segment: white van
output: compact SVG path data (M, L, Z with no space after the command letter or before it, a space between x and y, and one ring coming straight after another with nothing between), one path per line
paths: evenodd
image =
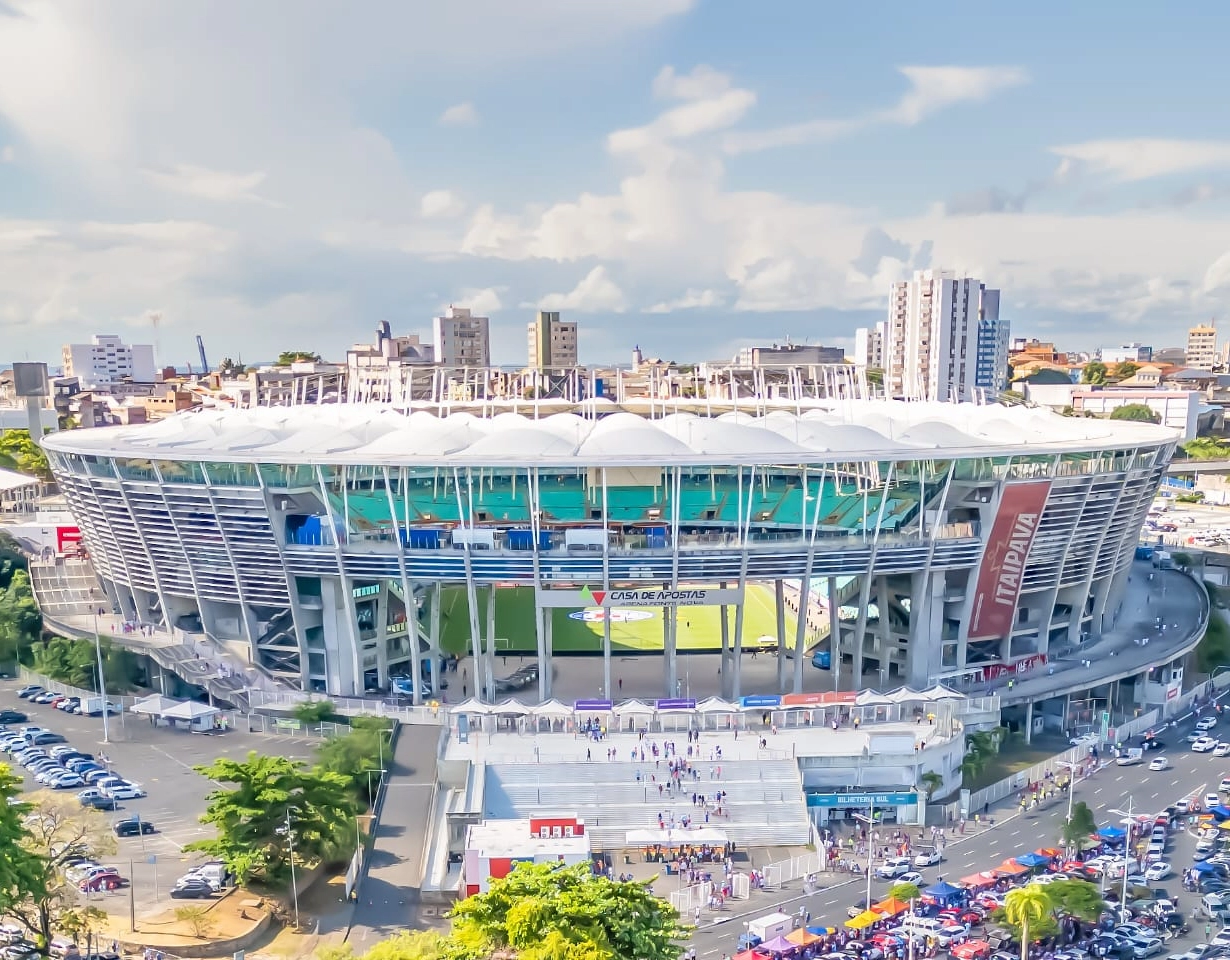
M925 937L938 937L945 926L944 922L934 918L914 916L907 916L901 924L903 931Z
M47 949L49 956L62 960L69 957L77 957L79 953L78 945L71 939L62 936L58 936L51 939Z
M214 889L219 890L226 886L227 872L224 862L218 861L213 861L201 865L191 870L188 875L202 879L209 883Z

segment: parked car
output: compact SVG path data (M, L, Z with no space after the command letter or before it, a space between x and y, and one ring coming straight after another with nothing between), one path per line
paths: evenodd
M124 878L116 874L99 874L83 880L77 886L83 892L113 891L122 887L127 883Z
M116 821L113 825L113 830L118 837L126 837L152 834L157 831L154 824L137 816L133 816Z
M27 738L32 745L44 745L67 742L65 737L57 733L46 731Z
M145 791L137 784L129 782L124 782L116 784L105 784L103 788L108 795L117 800L137 799L146 796Z
M108 796L100 795L81 801L82 806L88 807L102 811L115 811L119 806L116 800Z
M27 715L19 711L6 708L0 710L0 724L19 723L25 723L28 719Z
M191 877L184 877L177 881L170 892L171 899L204 899L212 897L214 892L210 884L202 879Z
M19 689L16 694L19 698L28 699L42 692L44 688L37 684L29 684Z
M55 704L56 709L66 712L71 712L81 703L81 698L76 696L70 696L63 699Z

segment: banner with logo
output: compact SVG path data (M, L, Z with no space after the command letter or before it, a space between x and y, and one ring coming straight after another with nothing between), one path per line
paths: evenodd
M540 594L542 607L555 608L592 608L700 606L733 605L743 602L743 591L737 588L619 589L604 591L586 587L581 590L545 590Z
M1013 626L1025 565L1050 489L1050 480L1005 484L1000 502L978 572L968 635L972 641L1008 636Z

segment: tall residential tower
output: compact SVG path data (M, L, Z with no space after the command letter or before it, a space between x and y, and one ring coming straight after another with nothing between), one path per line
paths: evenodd
M528 367L535 370L554 368L572 368L578 365L578 346L577 323L561 321L559 312L549 311L538 311L536 318L527 325Z

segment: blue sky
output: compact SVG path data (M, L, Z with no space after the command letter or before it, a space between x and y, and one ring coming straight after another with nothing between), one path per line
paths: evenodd
M650 355L695 359L728 356L745 343L784 339L849 344L854 327L882 316L888 283L922 267L968 271L1001 288L1014 331L1084 348L1130 339L1174 345L1190 323L1225 314L1230 295L1230 70L1222 50L1230 19L1224 4L1030 4L885 5L679 0L456 0L446 5L376 0L358 6L312 1L251 3L0 0L0 359L58 358L59 344L103 331L149 341L151 313L160 313L159 359L183 366L202 333L212 356L267 357L288 346L335 355L387 318L398 332L427 332L430 317L451 302L493 317L497 363L524 361L524 324L538 305L560 309L580 320L583 361L623 361L636 342Z

